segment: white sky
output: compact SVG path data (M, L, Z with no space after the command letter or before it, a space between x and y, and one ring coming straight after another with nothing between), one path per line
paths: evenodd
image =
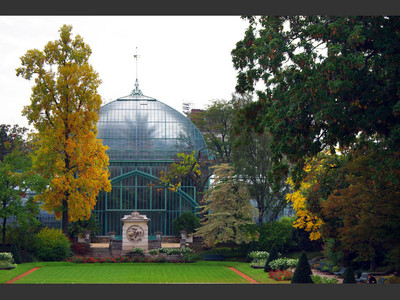
M244 32L249 24L238 16L0 16L0 124L17 124L21 126L29 126L26 118L21 115L23 107L30 104L31 87L34 83L33 78L29 81L17 76L15 69L20 67L20 58L27 50L36 48L42 51L47 42L59 39L58 31L63 24L72 25L72 36L79 34L92 49L90 62L103 81L99 88L99 92L105 102L109 102L123 96L129 95L133 89L136 76L136 62L133 56L138 46L138 73L139 87L144 95L155 98L181 112L183 102L193 102L195 108L204 108L213 99L230 99L236 84L236 75L230 54L236 43L244 37Z

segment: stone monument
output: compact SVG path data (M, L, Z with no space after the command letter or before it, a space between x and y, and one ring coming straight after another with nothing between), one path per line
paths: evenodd
M126 215L120 220L123 221L122 236L122 250L121 254L126 254L130 252L135 248L140 248L144 250L148 250L148 227L147 223L151 220L145 216L147 215L141 215L136 210L129 215Z

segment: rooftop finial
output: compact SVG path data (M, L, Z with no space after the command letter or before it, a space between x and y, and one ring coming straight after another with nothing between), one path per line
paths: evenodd
M143 95L143 94L139 88L138 77L137 73L138 67L138 58L140 57L137 53L137 46L136 49L136 55L135 53L134 57L136 60L136 75L135 88L131 93L131 95Z

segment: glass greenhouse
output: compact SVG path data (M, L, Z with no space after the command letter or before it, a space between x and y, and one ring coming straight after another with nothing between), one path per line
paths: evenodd
M167 165L175 161L178 153L182 152L189 153L193 151L207 151L205 142L201 134L191 121L178 111L153 98L144 96L138 87L138 83L136 80L136 87L129 96L122 97L101 107L98 124L98 138L103 140L103 143L109 147L108 153L110 162L109 168L112 185L112 191L108 193L100 193L94 212L97 217L99 225L98 235L105 235L111 231L116 232L116 236L121 235L122 225L121 218L135 210L151 219L149 223L149 237L154 236L155 232L161 231L165 235L173 235L171 223L173 219L186 211L195 212L198 205L196 201L196 190L189 180L183 182L181 188L176 192L161 188L158 178L161 170L166 170Z

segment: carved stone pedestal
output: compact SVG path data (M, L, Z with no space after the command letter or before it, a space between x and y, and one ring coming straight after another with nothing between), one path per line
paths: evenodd
M126 215L120 220L123 221L122 238L122 250L121 254L125 254L130 253L132 249L137 248L141 248L144 250L148 250L148 227L147 222L151 221L144 215L140 215L136 210L129 215Z

